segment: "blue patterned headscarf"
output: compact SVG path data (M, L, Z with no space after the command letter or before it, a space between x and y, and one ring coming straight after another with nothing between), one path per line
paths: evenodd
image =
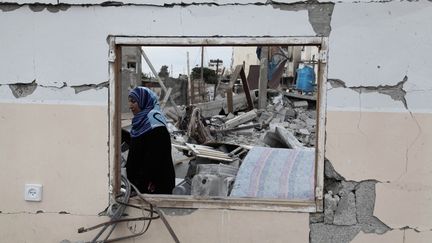
M129 97L137 102L139 107L141 111L136 114L135 115L132 120L132 128L130 133L131 137L137 137L157 127L162 126L166 126L166 119L160 110L160 107L158 102L158 98L154 92L149 89L145 87L137 87L129 92Z

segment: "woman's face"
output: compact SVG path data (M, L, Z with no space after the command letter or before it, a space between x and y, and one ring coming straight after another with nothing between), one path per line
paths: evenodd
M129 100L129 107L132 113L135 115L141 111L141 109L140 109L137 101L130 97L128 98Z

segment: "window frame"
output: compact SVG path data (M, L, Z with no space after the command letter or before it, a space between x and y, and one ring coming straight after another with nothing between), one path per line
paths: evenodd
M120 168L121 116L120 98L121 90L121 46L226 46L246 46L269 45L309 45L318 46L319 50L318 76L317 113L317 133L315 149L315 201L296 201L281 199L242 198L185 196L169 195L147 195L147 200L160 207L183 208L206 208L275 211L310 212L323 212L324 164L325 140L326 105L327 64L328 42L328 37L244 37L181 37L159 36L154 37L134 36L108 36L109 50L108 58L109 68L109 83L108 106L109 125L108 156L110 195L117 194L119 190L120 178Z

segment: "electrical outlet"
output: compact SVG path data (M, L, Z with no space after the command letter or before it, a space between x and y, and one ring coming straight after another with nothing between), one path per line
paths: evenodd
M25 184L25 190L24 199L27 201L41 201L42 199L42 185L40 184Z

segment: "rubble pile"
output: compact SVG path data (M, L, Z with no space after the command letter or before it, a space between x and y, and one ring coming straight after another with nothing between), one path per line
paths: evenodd
M173 146L182 153L183 159L177 154L174 158L177 169L185 171L184 179L173 189L173 194L203 196L229 196L234 183L236 174L245 156L253 146L296 149L314 147L316 139L316 105L314 101L288 97L285 91L269 90L268 95L268 106L263 110L252 109L207 117L203 116L199 105L186 107L183 116L179 118L176 124L177 131L171 131ZM188 161L185 156L190 158Z
M286 148L293 148L283 144L277 138L273 139L276 127L280 127L285 129L294 135L297 140L305 147L315 147L316 137L316 117L315 102L300 100L301 101L286 97L283 91L273 91L268 101L268 105L265 110L255 110L247 112L238 112L235 116L231 113L226 116L220 115L214 116L207 120L207 126L209 126L213 139L219 142L224 142L240 144Z

